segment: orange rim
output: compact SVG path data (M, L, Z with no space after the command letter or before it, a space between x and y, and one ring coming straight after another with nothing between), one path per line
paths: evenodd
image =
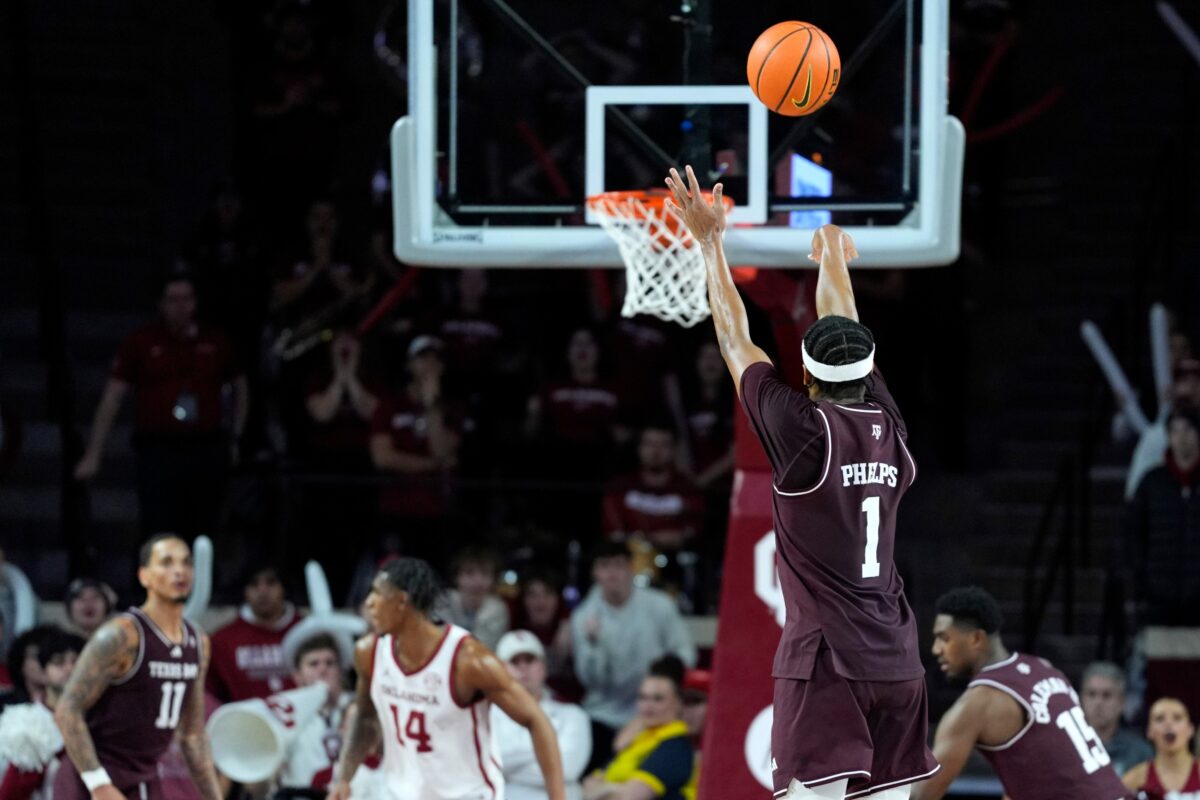
M619 204L637 200L646 210L660 211L664 208L666 201L672 197L671 192L665 189L649 189L647 190L628 190L607 192L592 196L587 199L587 206L594 211L604 214L604 203L610 203ZM731 210L735 204L731 198L724 196L723 201L727 211ZM701 195L711 202L713 195L708 191L702 191Z

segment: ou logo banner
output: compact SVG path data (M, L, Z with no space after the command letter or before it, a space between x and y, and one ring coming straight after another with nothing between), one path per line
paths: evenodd
M754 549L754 594L771 610L778 625L783 628L786 620L786 609L777 571L776 558L776 539L774 530L770 530L756 542Z

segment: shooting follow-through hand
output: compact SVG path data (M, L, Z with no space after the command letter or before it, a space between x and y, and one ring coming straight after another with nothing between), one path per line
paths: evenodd
M726 227L726 211L723 195L723 185L719 183L714 186L711 203L702 193L697 179L691 167L686 167L687 180L686 185L676 169L672 168L666 182L673 195L673 201L667 200L678 212L695 240L702 244L712 242L720 238Z

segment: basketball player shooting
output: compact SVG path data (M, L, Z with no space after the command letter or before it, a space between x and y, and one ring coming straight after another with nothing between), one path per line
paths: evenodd
M203 687L210 654L209 638L183 619L184 606L192 588L193 570L190 546L176 535L164 534L151 538L140 550L138 578L147 593L146 601L102 625L82 650L55 713L68 756L57 774L52 795L60 800L125 800L165 800L158 774L158 762L176 735L193 781L205 800L222 798L205 729Z
M874 363L875 345L871 332L859 322L846 263L858 256L851 238L837 226L825 225L813 236L811 258L819 264L816 300L818 318L803 338L805 392L785 384L763 350L751 342L745 309L726 263L722 240L726 222L722 184L714 186L712 203L705 198L690 166L685 183L673 168L667 181L677 209L701 251L706 264L708 296L719 345L743 406L773 468L773 505L779 578L786 606L786 621L774 664L774 719L772 741L775 797L803 800L865 797L898 800L909 797L909 784L930 777L939 767L926 746L927 702L915 621L892 558L898 504L917 474L907 447L905 423Z
M543 774L549 800L566 800L563 773L555 731L537 702L513 679L502 662L464 629L447 623L435 623L429 615L439 596L439 582L430 565L418 559L400 558L383 565L365 602L375 632L361 639L356 646L357 697L349 724L349 732L329 800L348 800L353 775L364 759L383 743L382 769L393 800L499 800L504 797L503 775L493 753L490 728L490 703L495 703L513 720L530 730L535 755Z

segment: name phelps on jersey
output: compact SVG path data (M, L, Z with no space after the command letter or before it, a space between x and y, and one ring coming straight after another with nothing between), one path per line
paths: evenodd
M890 464L878 462L859 462L861 463L845 464L840 467L843 479L843 487L878 484L896 488L898 481L898 467Z
M152 661L148 663L150 678L173 680L192 680L198 678L199 665L195 663L179 663Z
M424 694L415 692L400 690L388 685L383 685L379 687L383 694L391 698L408 702L433 706L440 706L439 698L433 694Z

